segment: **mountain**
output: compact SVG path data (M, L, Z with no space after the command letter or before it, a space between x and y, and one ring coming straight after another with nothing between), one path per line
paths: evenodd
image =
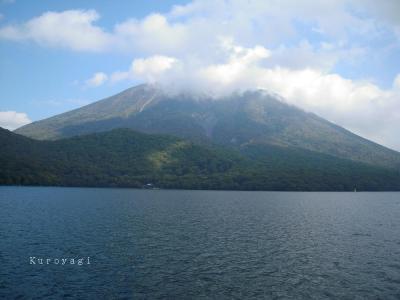
M360 190L400 190L400 175L398 171L343 159L328 155L292 147L249 144L244 149L234 149L211 144L203 145L172 136L139 133L128 129L118 129L52 141L40 141L31 139L0 128L0 185L44 185L57 186L144 187L148 185L163 188L255 190L312 190L335 191L352 190L356 187Z
M146 133L167 134L189 139L198 143L211 143L245 151L249 146L266 147L275 146L307 150L356 161L398 170L400 169L400 153L389 149L356 135L341 127L286 103L276 96L260 90L234 94L218 99L205 96L196 96L188 94L171 95L154 86L140 85L124 91L116 95L75 110L24 126L16 130L16 133L40 140L53 140L85 134L106 131L117 128L129 128Z
M0 163L2 167L0 171L0 184L54 185L77 186L118 186L141 187L148 183L155 183L159 185L162 178L163 187L168 187L170 182L175 186L182 184L192 176L217 175L224 172L233 171L240 166L242 159L238 154L203 147L175 137L143 134L127 129L117 129L112 131L76 137L55 141L38 141L15 134L0 128Z

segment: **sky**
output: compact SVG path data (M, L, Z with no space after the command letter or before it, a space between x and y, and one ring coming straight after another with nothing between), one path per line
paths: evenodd
M190 91L196 93L206 93L216 98L237 91L261 88L280 95L286 102L315 113L364 137L400 151L400 37L400 0L326 0L322 1L300 0L274 0L112 1L56 1L0 0L0 126L11 129L79 107L112 95L139 83L156 83L172 92Z

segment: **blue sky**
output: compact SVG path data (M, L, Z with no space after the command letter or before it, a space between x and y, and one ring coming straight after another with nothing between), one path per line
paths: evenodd
M94 89L85 87L83 82L94 73L100 70L110 72L118 68L122 69L129 65L135 55L134 53L97 53L72 51L55 47L44 47L29 41L18 43L6 40L0 40L0 111L14 111L27 113L31 120L37 120L78 107L84 104L113 94L136 83L134 82L123 82ZM176 1L147 1L145 6L143 1L120 1L117 6L111 1L16 1L11 3L5 2L0 3L0 13L3 17L0 20L1 27L11 24L18 24L40 15L47 11L55 11L95 9L102 16L96 24L105 28L112 28L114 24L130 18L142 18L153 12L167 12Z
M400 122L400 65L400 3L395 0L342 0L310 1L239 0L149 1L42 1L0 0L0 126L13 129L30 121L38 120L76 108L111 95L138 83L153 82L175 90L189 89L194 92L208 92L216 96L238 90L262 88L278 93L288 102L315 113L368 138L393 148L400 149L400 138L396 132Z

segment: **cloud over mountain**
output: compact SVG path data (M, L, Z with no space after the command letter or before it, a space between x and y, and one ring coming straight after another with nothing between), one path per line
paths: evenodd
M99 25L100 14L94 10L70 10L59 12L46 12L23 23L6 25L0 28L0 38L17 41L32 41L44 46L66 48L74 51L116 53L133 56L131 65L110 72L100 71L86 82L92 86L99 86L108 81L114 83L126 80L133 81L156 82L173 92L185 90L221 95L237 90L263 88L279 94L289 102L307 110L312 111L357 133L394 148L400 149L400 139L395 129L400 127L400 104L399 77L394 77L392 85L381 86L372 76L347 76L355 66L362 71L374 62L378 65L388 57L388 51L398 51L400 38L400 9L396 0L388 0L383 2L354 0L314 1L234 0L195 0L184 5L176 5L165 13L153 12L142 18L134 18L123 20L108 29Z
M107 81L108 77L105 73L101 72L96 72L98 73L93 74L93 76L86 81L86 85L89 87L96 87L102 85L103 83Z
M17 128L27 124L31 122L31 121L27 115L28 114L11 111L0 111L0 127L5 128L11 130L13 130Z

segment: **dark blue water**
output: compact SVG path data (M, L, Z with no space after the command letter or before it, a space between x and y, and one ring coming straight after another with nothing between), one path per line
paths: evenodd
M400 299L400 193L301 193L181 191L110 189L50 188L30 188L0 187L0 299L57 299L61 297L75 299L319 299ZM90 258L90 264L29 264L32 256L39 258Z

